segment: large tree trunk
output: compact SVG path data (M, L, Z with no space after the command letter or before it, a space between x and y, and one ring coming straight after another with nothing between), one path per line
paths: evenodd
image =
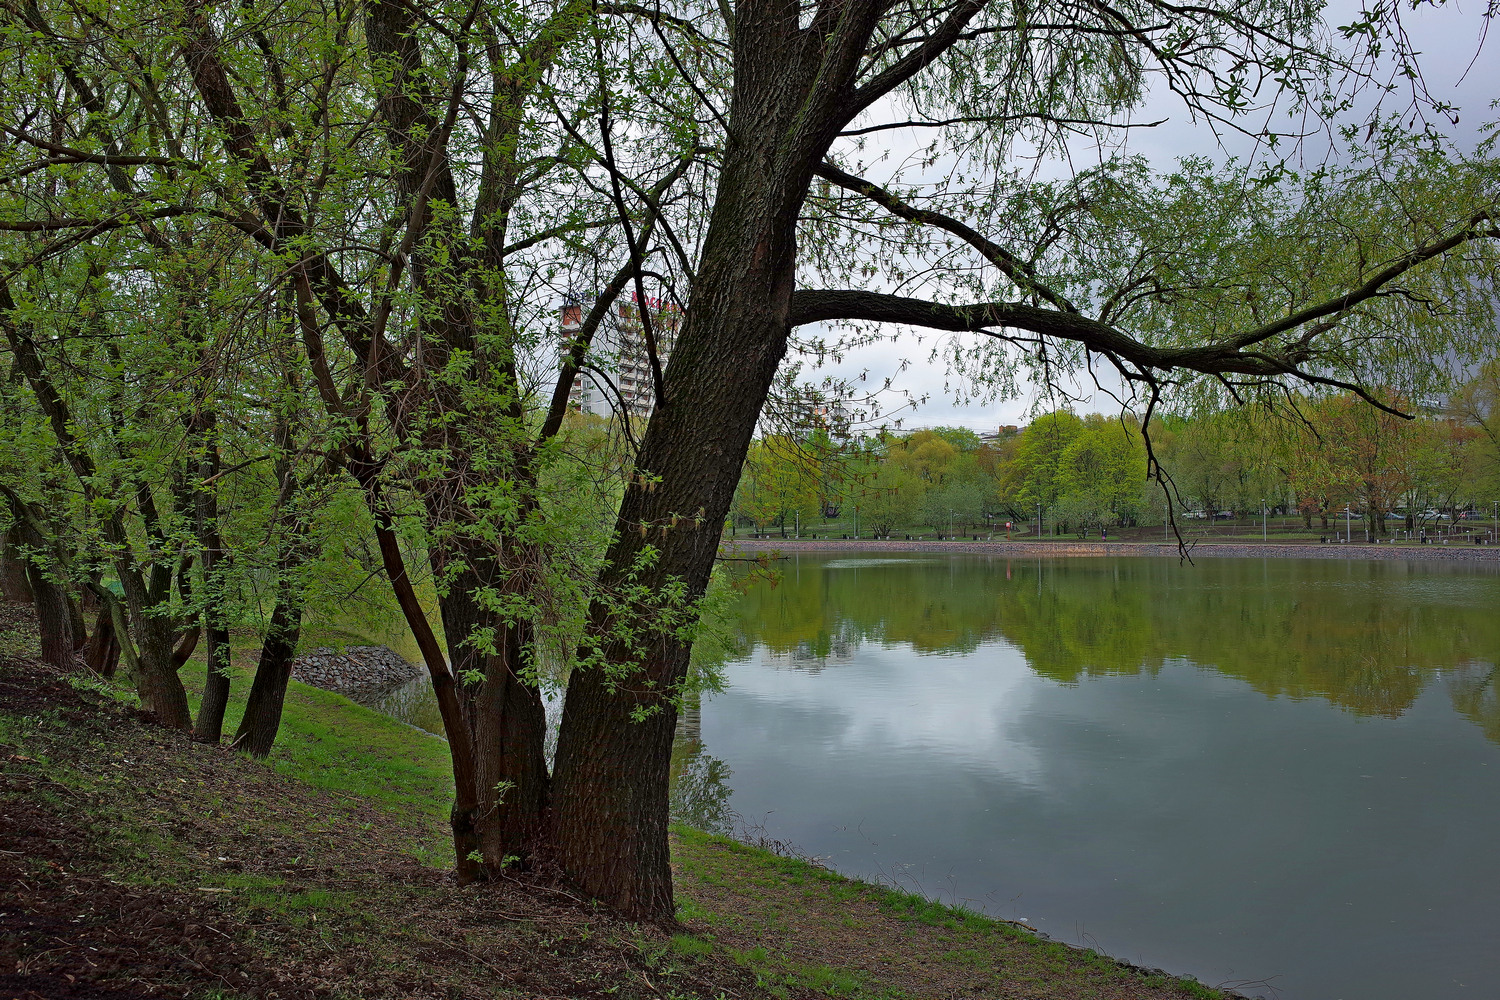
M138 652L133 671L135 685L143 706L162 725L187 732L192 728L191 712L184 687L173 664L174 642L175 635L169 624L154 616L139 613L132 607L131 614Z
M302 595L300 583L294 579L283 578L241 720L232 745L256 757L267 757L274 744L284 707L284 701L299 640L302 615Z
M174 661L177 630L173 622L157 612L165 596L163 592L170 584L170 574L165 575L165 587L161 567L154 567L152 585L149 589L134 561L123 557L116 563L117 575L125 592L124 600L118 607L122 617L115 619L116 632L143 708L154 716L159 724L186 732L191 732L192 718L185 690L177 671L180 664ZM117 537L126 537L122 525L117 532Z
M703 595L755 423L787 343L794 278L796 218L815 164L825 147L797 149L795 115L816 117L794 81L791 86L738 87L726 162L686 319L665 374L665 396L652 415L622 504L589 622L591 634L613 636L623 626L632 638L604 642L604 667L575 668L568 687L553 779L554 848L564 869L583 889L633 919L672 921L675 913L667 840L669 763L677 713L675 698L686 676L690 647L674 628L656 629L660 607L626 596L627 586L655 595L677 582L689 602ZM805 64L807 55L792 41L785 52L768 43L755 59ZM817 94L814 104L836 95Z

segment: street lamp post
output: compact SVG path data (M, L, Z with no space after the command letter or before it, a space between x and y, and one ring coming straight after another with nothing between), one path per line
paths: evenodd
M1264 498L1262 498L1263 526L1263 542L1269 541L1268 540L1267 513L1266 502Z
M1352 544L1352 511L1349 505L1346 504L1346 543Z
M858 517L858 506L854 505L854 536L856 540L859 538Z
M1042 515L1042 505L1039 501L1037 505L1038 509L1038 540L1041 540L1043 532Z

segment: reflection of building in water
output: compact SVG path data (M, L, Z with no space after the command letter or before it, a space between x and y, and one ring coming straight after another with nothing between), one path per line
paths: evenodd
M765 660L774 667L804 670L811 673L817 673L828 667L846 664L852 661L859 646L858 638L844 635L836 635L828 638L820 637L821 641L803 640L790 650L782 651L765 650Z
M654 407L654 384L640 308L634 293L616 299L593 336L585 358L585 366L575 380L568 400L572 409L610 417L624 408L630 416L648 417ZM683 315L678 305L666 300L647 298L646 305L660 365L665 371ZM561 309L559 354L566 357L588 311L593 307L596 297L593 293L566 299Z
M702 696L699 691L685 697L679 714L676 735L679 740L686 740L698 745L702 743L702 712L701 708Z

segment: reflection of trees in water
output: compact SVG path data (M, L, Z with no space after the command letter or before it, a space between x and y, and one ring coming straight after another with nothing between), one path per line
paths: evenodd
M681 769L675 769L671 797L671 815L674 820L710 833L727 836L734 832L736 815L729 805L732 790L727 782L733 773L724 761L702 750L700 743L697 750L684 754Z
M728 804L733 791L728 784L732 771L724 761L705 751L701 738L701 716L699 699L695 697L687 701L680 716L671 761L671 816L673 820L707 832L727 836L733 833L738 818Z
M1500 650L1500 576L1485 569L1372 561L1212 560L1182 568L1175 560L1135 558L1035 561L971 558L828 568L804 556L796 573L787 572L777 587L754 586L741 604L745 633L763 646L771 660L818 670L848 658L865 641L904 644L922 653L962 653L999 638L1017 647L1036 673L1069 684L1088 676L1156 672L1169 660L1185 660L1241 680L1269 696L1318 697L1359 714L1394 717L1409 708L1432 673Z
M1451 699L1456 710L1479 726L1492 741L1500 743L1500 676L1500 666L1490 663L1475 662L1465 664L1446 676Z
M351 698L361 704L413 726L441 736L443 732L442 722L429 678L422 676L383 693L373 692Z
M738 817L728 805L732 790L726 782L733 773L724 761L706 752L702 741L701 712L702 693L694 692L685 697L681 706L671 760L671 815L673 820L708 832L727 836L733 832Z
M694 693L684 698L680 709L677 727L677 739L687 741L696 744L701 744L702 737L701 728L701 707L702 697L701 693Z

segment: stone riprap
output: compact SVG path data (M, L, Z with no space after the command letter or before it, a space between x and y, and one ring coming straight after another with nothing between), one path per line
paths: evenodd
M421 675L422 670L386 646L347 646L340 650L322 646L297 658L293 665L293 676L303 683L350 696L363 696L397 687Z

